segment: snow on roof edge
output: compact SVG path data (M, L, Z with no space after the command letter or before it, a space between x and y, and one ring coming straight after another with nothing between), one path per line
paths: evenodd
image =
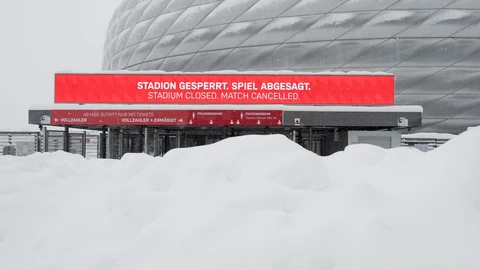
M326 72L328 71L316 72L298 72L290 70L268 71L246 71L224 70L218 71L196 72L180 72L182 71L168 72L159 70L159 71L151 70L153 71L136 71L119 70L115 71L101 71L95 72L89 71L85 72L75 71L59 71L54 74L89 74L93 75L98 74L110 74L114 75L117 74L128 75L133 74L146 75L150 74L154 75L169 74L190 74L194 75L205 74L216 74L237 75L241 74L250 75L351 75L380 76L394 76L394 74L385 72L356 71L349 71L345 72L339 71Z
M306 105L242 105L238 104L232 105L225 105L219 104L209 105L187 104L183 105L167 104L90 104L52 104L48 105L31 105L29 110L271 110L294 111L304 111L325 112L329 111L334 112L414 112L423 113L423 107L418 105L368 106L347 106L343 105L339 106L324 105L320 106Z
M418 133L406 134L402 134L402 138L409 139L445 139L447 140L455 138L458 135L447 133L438 133L430 132L432 133L426 132L428 133Z

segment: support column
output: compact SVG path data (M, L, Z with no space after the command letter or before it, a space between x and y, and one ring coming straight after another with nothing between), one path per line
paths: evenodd
M167 152L168 151L170 150L169 135L167 130L165 133L164 139L163 137L164 143L163 142L164 148L162 152L162 156L164 156Z
M155 129L154 132L154 157L155 157L160 155L159 144L159 134L158 129Z
M69 131L69 127L65 127L64 130L63 143L64 143L63 147L63 151L68 153L69 151L70 153L70 140Z
M184 147L188 147L188 138L186 137L188 137L186 132L185 131L183 132L184 136Z
M315 150L313 148L313 128L311 127L309 127L309 150L311 151Z
M104 130L103 128L102 132L99 137L99 158L102 159L106 159L107 155L107 142L106 140L107 136L105 128Z
M224 125L223 130L222 139L226 139L227 137L227 127L225 126Z
M144 130L144 146L143 153L147 154L147 155L149 154L148 147L148 127L145 127Z
M181 133L182 132L178 131L177 132L176 138L177 148L180 148L181 146Z
M43 146L42 153L47 153L48 151L48 131L47 126L43 126Z
M107 141L106 148L106 158L113 159L113 137L112 130L109 126L107 129L108 137L106 141Z
M87 132L85 131L82 137L82 154L85 159L87 155L86 151L87 153Z
M119 132L119 158L123 157L125 145L124 144L124 136L123 129L120 129Z

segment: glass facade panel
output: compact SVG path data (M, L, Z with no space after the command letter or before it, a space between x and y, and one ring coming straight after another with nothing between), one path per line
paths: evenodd
M273 45L268 46L248 47L242 48L238 48L228 55L216 66L211 69L214 70L238 70L240 71L245 70L248 68L256 61L260 58L265 56L269 52L273 50L277 46Z
M447 6L447 8L452 9L480 9L480 1L476 0L458 0Z
M332 12L334 10L342 4L346 0L322 0L320 4L317 0L301 0L291 8L282 15L287 16L310 15L315 14Z
M424 117L429 118L450 118L455 117L459 115L480 105L480 96L464 95L450 95L438 100L425 105L424 110Z
M144 71L148 71L151 70L156 71L160 70L160 67L164 60L165 60L163 57L162 59L154 60L155 61L144 62L141 67L140 70Z
M119 53L120 55L119 61L118 61L116 69L123 69L126 67L128 67L128 63L129 63L132 56L136 48L134 47L136 46L132 46L123 50L123 51Z
M371 67L392 67L413 57L420 51L432 46L439 41L438 40L430 39L390 39L385 42L374 47L362 54L357 58L345 65L345 67L360 67L364 68Z
M115 28L114 33L115 36L118 35L126 29L125 27L124 27L127 20L130 12L128 12L123 14L118 18L113 26Z
M189 72L201 72L208 71L219 63L224 57L230 53L234 49L229 49L225 50L220 50L208 52L202 52L198 53L194 56L183 70Z
M457 32L462 30L467 26L479 20L480 13L471 11L459 10L444 10L436 13L423 22L415 25L408 29L398 35L400 37L448 37Z
M446 39L431 47L427 50L424 50L417 55L406 61L398 65L401 66L421 66L425 67L432 66L449 66L472 54L478 46L478 40L462 40Z
M160 70L166 71L168 72L181 71L185 68L187 64L194 55L195 54L190 54L186 55L183 55L179 56L169 57L165 59L160 67Z
M378 10L382 10L390 6L399 0L364 0L360 1L356 0L350 0L344 3L334 10L334 12L350 12L365 11Z
M128 65L131 66L131 65L135 65L144 61L148 54L152 51L153 47L157 44L160 38L157 38L140 43L136 48Z
M422 67L394 67L386 70L386 72L390 73L395 74L396 78L395 83L395 89L396 93L399 93L406 89L415 85L423 80L427 79L429 76L433 76L436 73L440 72L444 67L430 67L426 68Z
M463 88L473 79L479 75L478 70L473 70L466 68L455 68L451 67L441 71L415 84L413 88L409 88L404 90L401 94L415 94L419 93L438 94L451 94Z
M177 0L173 1L170 1L167 6L163 11L162 14L168 13L180 10L184 10L190 6L195 0Z
M103 62L110 62L111 58L114 56L115 52L116 42L118 38L118 36L117 36L109 42L109 44L104 51L104 59L107 60Z
M189 32L182 32L184 33L179 33L161 37L155 46L145 60L148 61L166 57L171 51L171 50L181 42L187 34Z
M480 80L480 70L479 66L474 68L462 68L468 72L468 76L465 76L462 85L463 86L454 93L460 95L464 94L469 95L478 95L479 92L480 94L480 84L478 83Z
M309 27L299 33L289 40L291 42L299 42L316 41L333 40L338 38L350 31L356 27L363 24L376 14L372 12L360 12L358 13L335 13L323 15L318 21Z
M323 46L327 44L327 42L315 42L317 43L301 44L284 44L279 47L270 53L269 53L262 59L254 64L246 70L285 70L296 65L300 61L310 54L317 48Z
M437 9L442 8L447 6L451 3L455 1L456 0L406 0L402 0L390 7L389 9Z
M142 17L142 19L148 19L154 17L158 17L166 7L170 1L171 0L152 0L151 2L146 8Z
M129 10L132 9L141 2L144 2L140 0L130 0L132 1L128 1L125 6L125 8L124 6L125 10Z
M451 36L458 38L476 38L479 36L480 30L480 23L476 23L474 24L469 26L463 29L458 32L455 33Z
M272 18L277 16L285 11L290 7L295 4L298 0L260 0L244 13L238 17L237 22L242 21L247 21L261 19Z
M139 71L140 69L142 64L137 64L139 65L131 66L128 67L124 70L133 71Z
M477 117L477 119L451 119L439 122L426 127L421 129L421 132L433 132L446 133L457 134L466 131L467 127L471 127L478 126L480 125L480 121ZM434 120L432 120L432 122L437 122ZM425 122L425 120L422 121Z
M410 94L411 95L403 94L404 93L395 96L395 103L399 105L416 105L423 106L433 101L438 100L444 97L446 95L440 95L422 94L418 94L414 95Z
M120 70L124 68L118 68L118 64L121 54L122 53L118 53L113 56L111 61L110 62L109 70Z
M127 29L120 34L117 40L115 48L115 53L122 52L120 51L124 50L128 41L128 39L133 28L128 28L130 29Z
M129 28L134 26L138 23L141 22L141 17L142 19L143 14L149 3L148 1L144 1L140 3L132 9L125 23L124 28Z
M480 106L477 106L472 109L467 111L466 112L459 115L454 118L458 119L475 119L478 121L480 121L478 115L480 115Z
M454 65L454 66L473 67L480 67L480 45L479 43L477 48L472 53L461 60Z
M340 38L345 39L351 39L374 38L390 38L404 31L416 23L425 19L432 14L432 11L386 11L379 14L363 25L361 25Z
M152 23L147 32L144 39L145 40L162 36L167 30L175 21L180 15L181 15L182 11L176 11L178 12L174 12L158 16Z
M165 34L170 34L189 30L196 26L200 21L218 5L218 3L214 3L212 4L207 4L188 8L178 17Z
M246 22L238 23L233 23L229 25L216 37L210 41L207 45L202 48L202 50L215 50L219 49L236 47L248 38L256 33L271 20L261 20L259 21Z
M328 45L324 47L319 49L314 53L310 55L306 58L301 60L294 68L339 68L345 63L358 56L364 51L369 49L370 47L374 46L380 42L380 40L370 40L366 41L340 41L332 42Z
M128 39L126 46L127 47L137 44L144 38L147 31L151 25L154 19L153 18L148 20L137 24L132 30Z
M226 26L215 26L217 27L206 28L194 30L189 33L185 38L171 53L172 56L177 55L190 53L198 51L202 47L206 44L221 32Z
M300 31L311 25L314 21L318 19L318 16L307 16L303 17L296 17L282 18L276 19L270 23L264 28L259 32L254 35L241 44L241 46L251 46L269 44L282 43Z
M224 0L197 26L200 27L206 27L224 24L230 23L241 14L251 7L257 0L245 0L241 1L235 0Z
M195 6L209 3L213 3L215 2L219 3L223 0L197 0L190 6Z

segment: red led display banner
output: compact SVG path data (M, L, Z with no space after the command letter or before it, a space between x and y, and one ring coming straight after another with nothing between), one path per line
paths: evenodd
M101 126L105 125L112 126L279 126L283 125L283 111L253 110L234 111L230 110L131 110L51 110L51 125L63 126L67 125L78 126Z
M394 105L394 75L305 75L223 74L170 74L55 74L55 103L105 103L144 104L148 103L165 104L274 104L297 105Z

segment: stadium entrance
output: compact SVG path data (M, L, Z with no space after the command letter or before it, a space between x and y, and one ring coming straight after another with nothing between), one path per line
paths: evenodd
M99 155L104 158L120 158L126 153L145 153L155 156L162 156L172 149L210 144L231 137L258 134L282 134L306 148L320 155L328 155L344 149L349 144L368 142L387 148L400 146L400 130L421 126L422 108L418 106L393 106L394 89L393 76L382 74L303 74L246 74L242 73L226 74L147 74L56 74L55 104L31 108L28 123L40 125L45 132L51 127L64 127L68 146L69 129L93 130L100 132ZM163 98L152 98L152 91Z

